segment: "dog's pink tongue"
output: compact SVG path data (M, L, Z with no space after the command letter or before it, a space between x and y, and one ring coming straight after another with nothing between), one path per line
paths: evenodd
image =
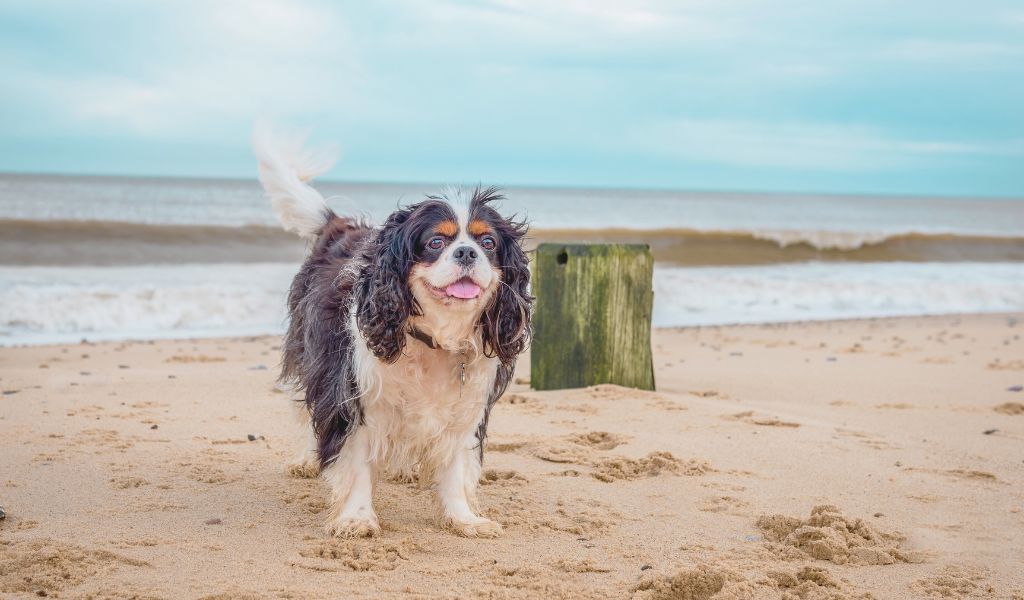
M479 286L470 280L464 279L451 284L445 290L448 295L451 296L462 299L471 299L477 297L482 289Z

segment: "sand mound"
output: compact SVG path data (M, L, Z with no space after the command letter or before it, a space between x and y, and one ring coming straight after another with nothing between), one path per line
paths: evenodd
M784 600L851 600L855 598L872 598L867 594L859 594L850 590L848 584L835 580L828 571L822 568L806 566L795 572L783 571L769 571L766 576L754 582L733 571L716 569L702 565L694 569L683 569L672 575L666 576L648 575L634 589L634 600L735 600L775 599Z
M1000 413L1010 415L1019 415L1024 414L1024 403L1014 402L1007 402L994 407L993 410Z
M598 461L594 465L596 471L591 475L600 481L609 482L620 480L633 480L661 475L666 473L693 476L703 475L713 470L707 461L697 460L681 461L668 452L653 452L641 459L611 458Z
M374 539L347 540L336 539L313 540L308 546L300 551L300 556L311 560L293 561L291 565L321 571L391 571L404 561L408 561L412 555L426 549L407 538L397 541Z
M821 505L813 508L807 520L775 514L758 518L757 525L764 533L765 538L771 542L798 549L807 556L820 560L830 561L836 564L885 565L900 562L918 562L897 548L905 538L897 534L881 532L860 519L850 519L844 516L837 507L830 505Z
M80 585L88 579L100 576L107 576L113 571L124 566L149 566L146 562L132 559L103 550L90 549L53 540L44 539L24 542L0 541L0 592L35 594L42 596L50 595Z
M727 581L727 573L707 566L701 565L694 569L684 569L670 576L648 575L633 589L635 600L707 600L721 592Z
M780 599L785 600L795 599L806 600L844 600L852 597L841 589L841 584L835 580L827 570L817 567L806 566L794 573L779 571L772 571L768 573L767 579L781 594Z
M912 588L917 592L929 598L988 598L993 596L995 591L991 586L985 583L985 577L977 571L955 566L948 566L939 573L919 580L913 583Z

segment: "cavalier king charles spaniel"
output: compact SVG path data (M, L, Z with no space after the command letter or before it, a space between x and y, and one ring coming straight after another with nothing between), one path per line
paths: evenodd
M289 323L283 347L281 382L297 391L296 404L307 431L305 449L291 469L294 475L325 477L332 494L327 530L342 537L374 536L381 531L371 498L375 479L382 474L411 479L436 490L438 517L444 526L467 537L497 537L502 531L501 525L478 514L476 495L490 410L511 382L516 361L529 342L531 310L528 261L522 246L527 224L501 216L492 203L503 198L496 189L453 190L395 210L380 226L373 227L358 218L336 215L309 181L330 167L330 161L301 149L301 142L258 133L254 142L262 184L283 227L311 241L311 251L293 281L288 297Z

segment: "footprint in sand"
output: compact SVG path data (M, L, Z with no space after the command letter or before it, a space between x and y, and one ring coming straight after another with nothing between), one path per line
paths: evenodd
M407 538L395 541L372 538L371 539L349 540L335 539L311 540L299 553L301 558L291 561L290 566L319 571L357 571L361 572L372 571L390 571L395 569L401 564L410 560L413 555L428 551L426 547Z
M734 496L715 496L704 499L698 509L703 512L722 513L739 516L747 515L747 510L750 506L748 502Z
M516 471L510 470L486 469L481 474L479 485L520 485L528 483L528 479Z
M999 413L1009 415L1024 415L1024 403L1014 402L1007 402L993 407L993 410Z
M130 489L139 488L148 485L150 482L140 477L128 476L120 476L109 479L112 486L118 489Z
M226 362L226 358L217 356L210 356L199 354L195 355L175 355L165 359L164 363L178 363L182 364L199 363L209 363Z
M754 411L745 411L720 417L726 420L737 421L760 426L780 427L789 428L797 428L801 425L795 422L783 421L775 417L759 416L755 416Z
M611 571L611 568L597 563L590 559L582 559L567 558L556 561L552 566L568 573L607 573Z
M125 557L105 550L93 549L49 539L27 541L0 540L0 564L5 565L0 571L0 592L7 594L50 596L64 595L88 580L100 579L121 568L150 566L146 562Z
M959 469L937 469L914 467L905 467L903 470L907 472L919 472L935 474L970 481L998 483L999 480L997 476L989 472L973 469L957 468Z

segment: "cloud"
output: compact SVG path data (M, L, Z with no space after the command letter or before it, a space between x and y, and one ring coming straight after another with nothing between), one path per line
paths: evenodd
M905 139L893 136L874 126L829 123L785 122L767 122L743 120L712 120L674 119L656 123L633 133L630 138L635 145L648 145L660 156L687 161L726 164L748 167L765 167L836 171L882 171L907 168L914 165L950 157L986 154L1003 155L1011 154L1024 155L1024 150L1017 141L994 145L948 140Z

